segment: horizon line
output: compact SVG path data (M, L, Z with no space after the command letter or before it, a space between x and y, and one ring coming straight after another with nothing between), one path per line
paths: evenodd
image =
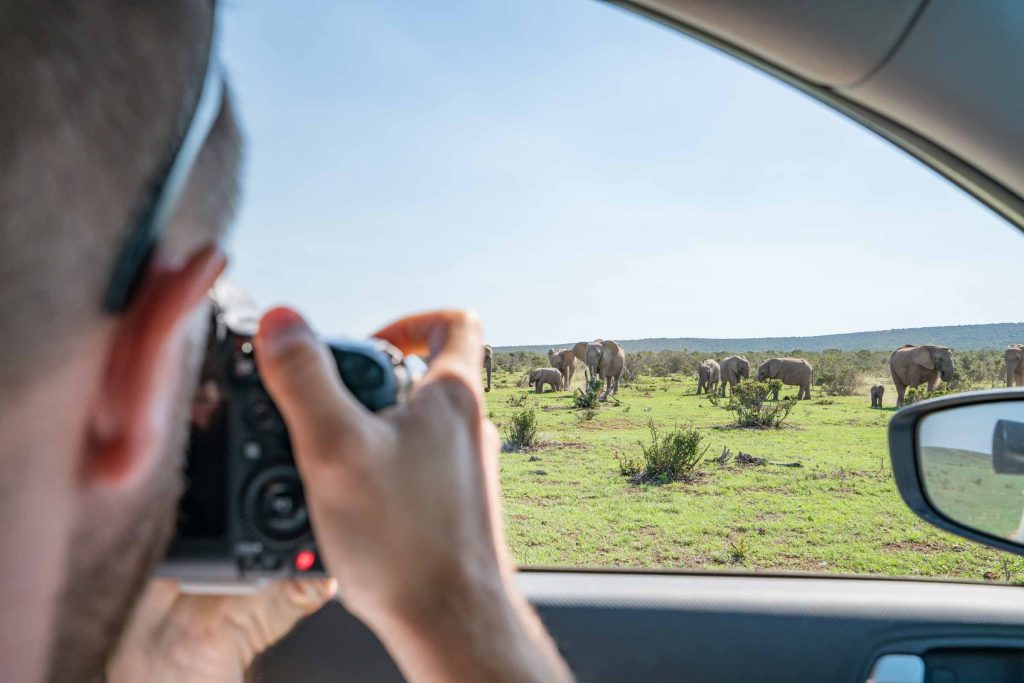
M1004 325L1024 325L1024 321L1014 322L1006 322L982 323L971 323L952 325L930 325L913 327L880 329L807 335L772 336L756 337L698 337L680 336L644 337L619 339L615 341L621 343L668 340L691 340L701 342L737 342L779 340L804 339L811 340L862 334L871 334L938 329L949 329L965 327L984 327ZM560 342L555 344L537 343L504 344L492 346L496 350L514 348L548 346L555 349L564 348L578 342Z

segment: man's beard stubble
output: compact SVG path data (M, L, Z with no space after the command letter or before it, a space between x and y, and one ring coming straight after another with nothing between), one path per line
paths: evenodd
M183 462L189 435L189 417L204 345L199 334L186 342L180 382L174 400L174 424L151 478L134 500L118 501L117 509L102 521L78 518L72 536L65 582L55 616L56 632L50 657L49 681L56 682L106 680L106 665L116 647L136 601L164 556L175 531L177 505L183 489ZM97 525L111 522L117 525L97 540Z

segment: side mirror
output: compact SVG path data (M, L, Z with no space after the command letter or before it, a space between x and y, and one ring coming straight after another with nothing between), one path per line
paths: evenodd
M953 395L923 402L898 411L889 424L889 446L894 476L902 498L915 513L933 525L963 537L1016 554L1024 555L1024 390L1006 389Z

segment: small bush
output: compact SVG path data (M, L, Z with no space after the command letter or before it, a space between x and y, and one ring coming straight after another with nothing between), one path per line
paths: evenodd
M573 395L574 407L576 409L594 410L598 408L600 404L599 398L602 385L602 381L597 378L591 378L586 383L585 388L577 388L577 392Z
M798 402L787 398L777 401L772 401L772 396L780 390L782 383L778 380L769 380L764 382L755 382L751 381L738 383L731 395L727 408L734 413L738 425L742 427L761 428L780 428Z
M973 382L965 374L959 371L955 371L950 381L943 384L941 391L944 393L961 393L973 390ZM939 390L930 393L930 397L938 395Z
M537 434L537 424L534 409L526 409L512 414L508 424L505 429L505 445L507 450L522 450L535 446Z
M926 388L918 389L911 387L906 390L904 401L904 405L909 405L926 400L946 395L954 392L947 389L948 388L939 389L929 392Z
M624 476L628 476L636 483L649 482L666 483L674 481L692 481L700 471L699 467L709 447L703 444L705 438L696 428L690 427L682 429L675 428L666 433L659 433L653 421L649 421L650 443L640 443L641 457L619 458L620 473Z
M581 425L586 422L593 420L596 415L596 410L591 408L580 411L574 414L574 418L577 423Z
M729 543L728 553L731 561L738 564L743 563L746 558L748 550L748 545L745 538L742 537L737 540Z
M526 405L528 398L527 394L522 394L518 396L510 396L505 400L510 406L523 408Z
M849 367L833 368L818 373L816 378L822 392L831 396L855 396L863 382L862 374L853 368Z

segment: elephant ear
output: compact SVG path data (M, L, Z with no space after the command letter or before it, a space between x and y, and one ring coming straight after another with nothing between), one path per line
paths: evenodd
M935 366L932 359L931 352L926 348L918 348L912 355L912 359L914 363L929 370L933 370Z

